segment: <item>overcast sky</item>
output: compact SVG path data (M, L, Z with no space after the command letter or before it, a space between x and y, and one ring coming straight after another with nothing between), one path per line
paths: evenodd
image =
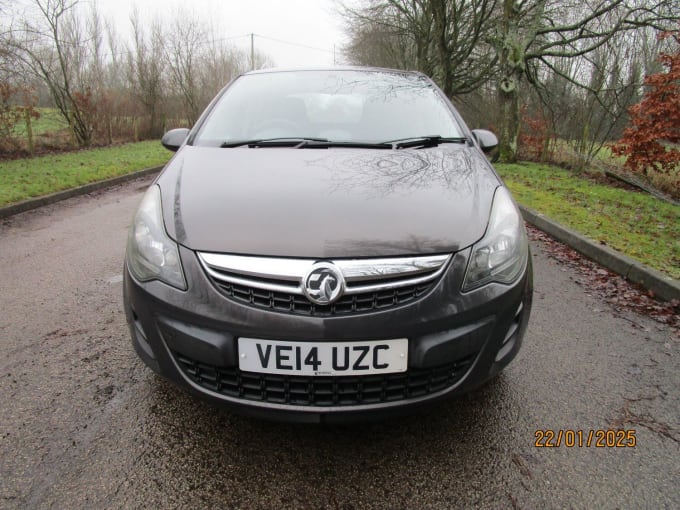
M229 41L235 46L250 51L250 38L246 34L255 33L255 49L266 54L280 67L295 67L334 64L333 50L335 44L338 63L343 42L342 20L336 14L334 0L192 0L95 0L104 16L113 20L121 35L128 34L130 13L136 5L143 19L149 20L158 15L171 20L181 8L194 11L200 18L215 23L224 38L235 37Z

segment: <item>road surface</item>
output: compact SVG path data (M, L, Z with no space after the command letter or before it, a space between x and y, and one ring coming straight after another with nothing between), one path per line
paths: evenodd
M464 398L446 403L423 415L362 427L328 427L273 424L240 417L190 398L146 369L131 348L121 302L121 272L127 227L148 179L93 195L70 200L5 220L0 226L0 508L468 508L642 508L680 508L680 342L667 327L633 314L621 315L576 284L573 271L548 258L539 244L534 243L535 305L523 348L514 362L492 384ZM614 427L634 432L635 447L594 447L598 431ZM536 447L537 432L563 431L561 447ZM579 430L583 441L594 430L591 446L565 446L569 437L577 443Z

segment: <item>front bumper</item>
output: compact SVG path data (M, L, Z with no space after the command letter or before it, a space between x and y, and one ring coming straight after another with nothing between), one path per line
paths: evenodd
M519 350L530 314L532 294L531 260L522 276L512 285L492 284L464 294L460 292L469 249L454 255L445 273L430 292L414 302L388 310L335 317L308 317L258 309L232 301L219 293L205 275L193 251L180 247L189 291L179 291L157 281L140 283L124 268L124 297L126 313L136 351L147 365L191 393L229 406L245 414L285 421L316 422L357 421L413 412L415 408L469 391L494 376L511 361ZM379 376L335 377L301 377L258 374L239 371L237 339L242 336L293 341L332 341L373 340L405 337L409 339L408 368L407 373Z

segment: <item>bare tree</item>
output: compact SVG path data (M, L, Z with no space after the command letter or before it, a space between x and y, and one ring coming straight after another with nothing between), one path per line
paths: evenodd
M5 20L6 6L4 0L0 1L0 18L3 22L0 22L0 73L4 82L7 77L14 74L16 70L13 60L14 55L12 45L12 19Z
M165 130L168 115L174 115L180 124L193 124L213 95L237 74L246 69L249 63L244 52L233 49L219 36L213 24L180 12L167 28L158 17L147 24L136 10L131 16L132 38L130 44L121 44L114 29L101 18L94 4L79 4L77 0L17 0L11 3L0 1L0 85L8 84L4 91L29 90L31 95L30 107L35 104L33 91L37 81L41 84L38 92L48 91L49 100L42 103L55 106L69 125L74 143L84 147L102 139L112 144L114 132L127 138L157 137ZM9 107L15 102L21 105L23 95L4 93L4 103ZM255 53L256 67L267 65L270 61L264 54Z
M93 92L84 70L88 60L88 39L77 12L77 0L32 0L37 13L36 20L32 22L25 18L20 29L13 32L12 43L13 53L23 65L26 71L41 79L48 89L56 107L70 126L76 142L81 146L89 146L92 140L92 108L95 102L92 96Z
M672 28L680 15L680 6L673 0L503 0L503 13L495 43L498 49L499 61L498 89L500 113L501 158L513 162L517 156L517 144L520 128L520 94L524 80L534 86L538 85L535 73L539 63L560 75L560 69L555 64L555 59L587 56L604 46L618 34L646 27L665 29ZM588 86L571 76L563 75L565 79L572 81L579 86Z
M415 69L424 67L418 65L414 50L415 46L409 38L389 27L366 20L357 17L347 25L347 29L350 34L350 42L343 50L349 62L358 65L369 65L400 69Z
M558 137L573 149L573 155L568 151L560 151L565 156L559 156L557 161L566 163L580 170L589 164L605 144L614 140L620 135L628 117L627 109L637 101L641 80L641 70L644 58L639 51L641 33L634 32L619 33L604 45L584 56L552 59L550 68L543 66L532 69L533 85L523 99L523 127L534 130L527 122L526 114L534 122L541 120L547 123L541 135L550 137L556 146ZM523 132L520 140L526 140L531 134Z
M217 92L236 75L249 68L245 53L233 49L217 36L218 31L213 24L185 11L179 11L172 20L163 26L158 18L151 25L147 32L142 25L138 13L133 14L132 21L135 45L128 52L128 66L134 93L144 107L150 120L149 134L156 136L165 129L166 115L172 114L180 124L193 125L203 109ZM256 63L263 64L268 61L265 56L256 53Z
M199 57L197 93L200 109L204 108L215 95L228 83L238 75L250 69L250 63L245 53L234 49L215 37L215 30L212 28L210 40L202 46L202 51ZM269 61L265 55L255 53L255 64L263 67L267 65Z
M170 83L176 94L181 100L188 123L193 124L198 118L201 108L197 83L198 77L199 55L201 48L206 42L207 31L197 18L186 12L179 12L165 35L166 46L165 51L165 56L170 74Z
M674 28L680 15L680 5L674 0L372 0L367 7L344 7L352 39L347 53L354 62L365 64L383 64L403 68L416 68L433 77L450 97L466 93L480 98L489 82L494 85L497 97L486 104L495 104L498 111L496 125L500 132L502 158L511 161L517 158L521 99L533 90L544 98L549 97L544 87L548 76L557 76L583 91L601 111L608 110L607 115L591 116L587 126L592 128L596 116L602 123L597 139L602 140L606 122L621 118L623 92L631 87L630 81L606 78L598 87L592 88L591 78L596 70L595 53L619 41L619 35L642 31ZM618 62L618 69L601 60L605 73L621 73L628 77L631 62Z
M493 48L485 42L494 25L496 0L373 0L368 7L356 8L345 5L344 12L353 39L346 51L355 63L391 66L401 68L415 68L433 77L449 97L473 91L489 78L495 59Z
M131 21L133 32L133 40L132 45L128 50L128 77L131 84L132 92L142 105L148 117L148 128L147 133L152 136L160 136L165 127L161 117L161 104L164 94L165 51L162 25L159 19L155 19L151 24L148 32L144 28L137 10L131 14Z

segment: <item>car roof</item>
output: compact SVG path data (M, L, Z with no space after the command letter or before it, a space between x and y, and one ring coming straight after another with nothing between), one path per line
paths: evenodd
M281 68L277 67L255 70L243 73L243 75L277 73L288 72L323 71L351 71L374 72L404 74L418 76L425 76L424 74L418 71L367 66L315 66L311 67L299 67Z

